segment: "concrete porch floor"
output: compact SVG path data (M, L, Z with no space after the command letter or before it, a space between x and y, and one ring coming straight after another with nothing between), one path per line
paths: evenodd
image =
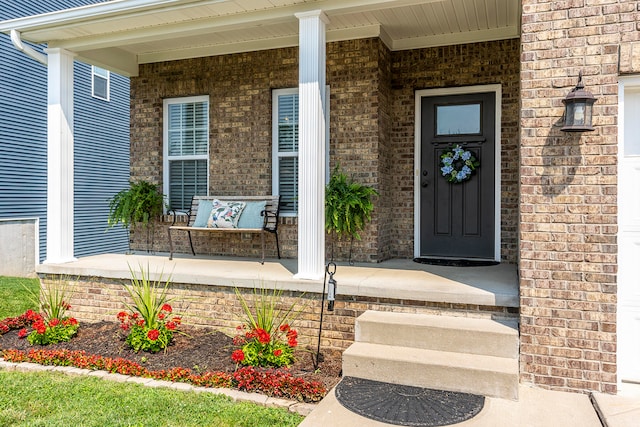
M359 263L352 266L345 263L338 263L334 278L337 282L337 294L456 304L467 304L519 308L519 291L516 265L506 264L484 267L450 267L426 265L407 260L394 259L375 264L371 263ZM323 281L302 280L295 278L297 259L267 259L263 265L254 258L226 257L195 257L180 255L169 261L167 254L139 254L108 254L85 257L65 264L40 264L35 270L40 274L60 274L72 276L88 276L121 279L131 278L129 267L135 270L148 269L151 273L162 274L165 278L170 275L174 283L210 284L253 287L263 284L275 284L283 290L321 292Z

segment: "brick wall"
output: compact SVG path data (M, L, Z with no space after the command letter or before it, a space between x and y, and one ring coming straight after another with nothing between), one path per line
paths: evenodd
M521 381L557 390L616 392L616 370L617 158L617 95L618 54L620 43L638 37L637 2L586 1L576 0L560 2L525 0L523 4L521 71L522 104L521 119L520 271L521 301ZM584 75L585 87L598 98L593 114L594 132L571 134L561 132L563 109L562 100L576 84L580 70Z
M502 258L510 263L516 261L517 197L517 163L518 65L518 41L512 40L391 53L378 38L330 43L327 47L327 82L330 87L330 142L331 168L339 163L347 173L360 182L374 187L380 192L371 222L362 233L363 241L354 241L354 260L378 261L390 258L411 258L413 254L413 174L415 113L414 91L426 88L501 83L503 88L502 121ZM269 194L271 190L271 89L297 86L297 49L292 48L141 65L140 76L131 80L132 179L143 179L162 184L162 98L209 94L211 133L210 191L211 195L252 194ZM209 236L199 235L195 239L198 253L257 255L260 249L254 237L242 235ZM280 228L283 257L297 257L296 218L285 218ZM159 223L154 238L154 250L166 250L166 223ZM328 241L328 255L333 251L337 259L346 259L350 242L340 242L333 245ZM132 249L146 249L146 237L135 231L132 235Z
M324 311L321 347L345 350L354 340L355 318L367 310L391 311L405 313L420 313L485 318L515 319L518 311L513 308L444 303L431 303L420 301L354 296L338 294L333 312ZM242 318L242 308L233 286L210 284L203 285L171 283L168 288L168 297L173 299L172 304L175 313L184 316L185 323L199 327L214 328L224 333L233 335ZM122 283L130 284L128 280L88 277L77 277L70 281L75 292L70 301L72 308L70 313L81 322L116 321L116 313L125 309L124 301L130 302ZM292 306L302 311L294 324L300 335L299 340L302 347L310 345L314 348L317 343L321 305L321 294L310 292L301 293L284 289L281 284L266 282L255 285L270 289L275 286L282 291L280 307L285 310ZM238 287L239 291L247 301L253 301L253 288ZM40 279L44 282L51 281L57 283L61 280L69 280L69 277L47 276Z

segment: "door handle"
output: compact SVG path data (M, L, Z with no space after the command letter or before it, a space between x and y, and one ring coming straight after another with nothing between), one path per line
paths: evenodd
M425 180L421 182L421 186L423 187L427 187L428 186L428 182L429 181Z

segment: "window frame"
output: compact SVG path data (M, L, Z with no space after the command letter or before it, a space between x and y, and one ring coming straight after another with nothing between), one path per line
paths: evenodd
M171 161L200 160L206 160L206 181L207 195L209 191L210 173L210 100L208 95L172 98L167 98L163 100L163 193L165 198L166 206L170 206L170 170L169 166ZM205 101L207 110L206 118L207 140L207 147L206 154L180 155L169 155L169 106L177 104L199 103Z
M103 68L92 65L91 68L91 93L92 97L98 99L109 102L110 100L110 71ZM95 89L95 84L96 78L106 79L106 97L101 96L96 94ZM99 72L103 70L106 74L106 77Z
M273 89L272 92L272 191L274 195L279 195L279 183L280 159L284 157L289 158L294 157L299 158L299 151L288 151L280 152L278 140L279 136L278 116L279 100L279 96L284 95L299 95L299 91L298 87L291 88ZM329 95L329 86L326 86L325 93L325 123L326 127L325 132L325 183L328 183L330 178L330 166L329 162L330 158L330 133ZM281 209L279 215L283 217L298 217L298 211L293 212L285 211Z

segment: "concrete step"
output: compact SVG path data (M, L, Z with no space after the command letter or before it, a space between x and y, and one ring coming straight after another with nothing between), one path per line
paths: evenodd
M517 324L510 325L487 319L431 315L384 312L378 311L367 311L357 318L355 329L355 341L406 347L410 347L451 352L467 353L517 359L519 350Z
M373 380L449 391L466 392L507 399L518 400L518 359L473 354L469 354L360 342L356 342L343 353L343 375L363 378Z

